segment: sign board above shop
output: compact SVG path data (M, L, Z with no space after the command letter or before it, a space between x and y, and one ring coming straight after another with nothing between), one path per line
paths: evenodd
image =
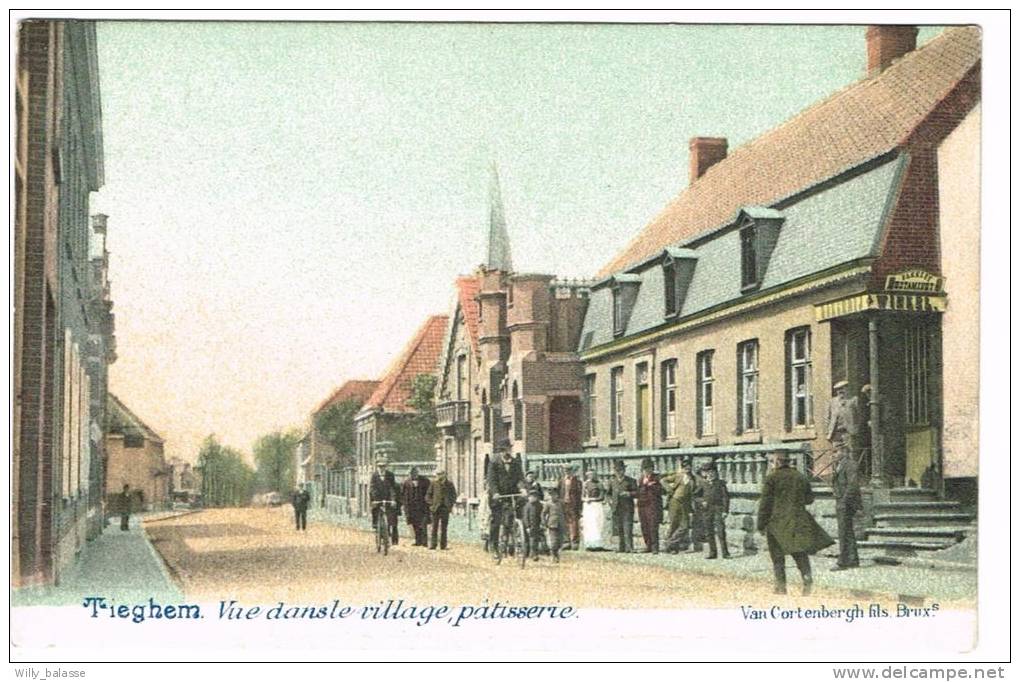
M888 293L865 293L825 303L815 305L816 321L820 322L831 319L874 310L927 313L934 312L944 312L946 308L946 299L944 295L897 294Z
M942 293L943 279L924 270L918 269L913 269L886 276L885 290L891 292L918 293Z

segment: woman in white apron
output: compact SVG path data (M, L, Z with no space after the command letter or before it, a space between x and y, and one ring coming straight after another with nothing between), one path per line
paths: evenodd
M607 550L609 541L606 536L607 531L611 532L606 522L605 501L605 493L594 472L589 470L586 475L582 490L582 540L586 551Z

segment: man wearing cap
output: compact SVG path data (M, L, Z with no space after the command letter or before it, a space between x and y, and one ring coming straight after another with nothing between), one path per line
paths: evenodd
M523 502L514 503L518 498L502 498L498 496L505 495L520 494L524 481L524 476L520 462L512 456L510 440L504 439L497 445L498 460L490 464L487 475L487 493L489 497L490 520L489 531L489 542L495 558L499 559L500 531L503 525L504 511L514 510L518 507L523 507ZM511 529L506 528L507 533Z
M430 484L428 479L419 475L418 467L411 467L408 478L402 483L402 500L407 523L412 527L415 538L414 546L427 546L427 528L429 520L429 509L426 499Z
M852 455L855 445L854 441L858 432L858 399L848 397L848 381L839 381L832 386L835 394L828 405L827 426L827 438L835 451L846 451Z
M377 456L376 469L371 476L369 488L369 499L370 503L385 501L395 502L395 505L385 505L386 522L390 530L392 545L397 545L399 536L398 529L400 494L393 472L388 470L388 457L384 454ZM373 529L379 520L379 514L382 507L372 506L372 515Z
M434 550L438 547L442 550L447 550L447 530L450 513L457 499L457 493L453 482L448 479L445 471L441 470L436 473L436 479L429 488L426 497L428 507L432 520L431 538L429 544L429 549Z
M566 534L565 543L563 549L576 550L580 549L580 520L582 512L582 485L580 479L576 474L576 466L570 464L559 486L559 495L563 510Z
M709 547L709 553L706 559L717 559L720 549L723 559L730 558L726 534L726 519L728 515L730 503L728 491L726 483L719 478L715 462L708 462L701 467L704 481L699 499L704 510L705 531Z
M618 459L614 465L614 474L607 485L607 495L612 516L614 532L619 538L619 553L633 553L634 500L637 494L637 481L625 473L625 463Z
M642 462L642 473L638 482L636 498L640 525L645 546L644 553L659 553L659 534L662 517L662 503L663 487L658 475L654 473L654 462L649 458L644 458Z
M839 571L859 567L859 560L854 525L855 514L863 508L861 491L858 474L858 466L853 456L846 450L837 450L835 454L834 472L832 482L833 491L836 504L836 513L839 549L837 564L832 570Z
M807 477L789 466L789 458L785 452L779 451L772 455L773 469L765 478L758 509L757 529L766 536L769 553L773 565L775 593L786 594L786 579L785 558L787 554L792 556L802 576L804 595L811 593L812 577L809 556L833 544L833 540L818 524L806 508L814 501L810 483Z

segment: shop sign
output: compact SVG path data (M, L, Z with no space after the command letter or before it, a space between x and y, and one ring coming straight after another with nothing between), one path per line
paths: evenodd
M913 293L937 293L942 291L942 278L920 269L914 269L887 276L885 286L886 291Z
M944 312L946 308L946 297L939 295L933 296L925 295L868 293L854 296L822 304L815 305L816 321L822 321L872 310L880 310L910 312Z

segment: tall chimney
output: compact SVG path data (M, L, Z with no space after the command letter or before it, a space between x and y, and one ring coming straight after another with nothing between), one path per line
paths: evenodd
M867 69L868 77L872 77L881 73L896 60L915 49L918 30L917 26L901 25L874 25L869 27L866 33L867 59Z
M690 159L689 182L692 184L706 172L709 167L727 157L728 144L726 138L708 137L693 137L689 142Z

